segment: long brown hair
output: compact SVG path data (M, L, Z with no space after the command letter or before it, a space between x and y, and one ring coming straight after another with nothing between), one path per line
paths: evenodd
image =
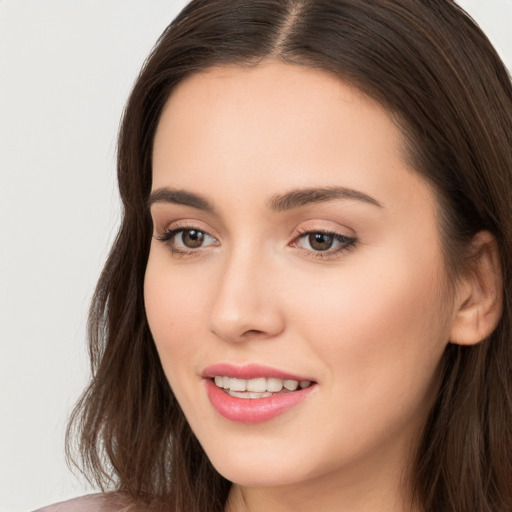
M224 63L252 67L265 58L326 70L378 101L393 114L407 141L406 153L414 169L428 179L437 192L446 260L454 275L463 268L468 241L480 230L489 230L498 241L503 271L504 311L498 327L490 337L474 347L448 346L441 363L442 381L439 395L428 420L410 475L420 508L430 512L492 512L512 510L512 301L512 88L509 74L484 34L461 8L449 0L193 0L164 32L145 64L131 94L121 126L118 153L118 181L124 210L120 229L99 281L90 311L89 328L92 381L74 411L68 431L69 451L77 437L84 470L100 486L113 487L137 503L152 503L168 511L199 512L223 510L231 484L215 471L188 425L162 371L144 312L143 284L152 228L146 204L151 186L151 160L153 137L164 105L175 86L187 76Z

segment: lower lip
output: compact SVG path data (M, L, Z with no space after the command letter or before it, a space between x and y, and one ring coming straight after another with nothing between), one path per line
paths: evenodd
M208 397L212 405L217 412L224 417L232 421L247 423L258 423L270 420L282 414L301 402L308 396L316 385L314 384L306 388L292 392L273 395L268 397L253 399L247 399L230 396L216 385L212 380L207 379L206 384Z

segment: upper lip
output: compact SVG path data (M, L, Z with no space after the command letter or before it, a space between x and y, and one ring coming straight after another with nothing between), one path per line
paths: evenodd
M270 378L275 378L285 380L308 381L312 381L316 380L306 376L302 376L275 368L257 364L235 365L228 363L219 363L208 366L201 373L202 378L213 378L217 376L223 376L232 378L245 379L261 378L265 377Z

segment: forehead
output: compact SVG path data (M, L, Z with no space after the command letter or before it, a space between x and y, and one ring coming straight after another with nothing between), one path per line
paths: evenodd
M155 145L157 148L159 135L171 134L175 137L196 137L216 131L221 135L226 135L228 127L233 137L230 142L241 142L234 137L238 134L257 141L265 134L277 141L288 139L316 141L310 137L314 132L324 136L337 134L355 141L357 134L353 120L365 130L368 136L380 131L380 138L389 149L395 149L401 141L401 135L387 111L356 88L349 85L326 71L271 61L251 67L233 66L215 67L187 77L176 86L165 106L159 124ZM269 132L269 123L272 123L273 129ZM294 124L292 132L290 124ZM366 126L362 126L367 119Z
M426 184L419 174L410 169L404 157L404 137L387 110L354 87L324 71L276 62L268 62L252 67L230 66L217 67L188 77L176 87L165 106L157 129L153 151L153 189L166 186L172 181L173 187L195 188L202 193L221 183L234 193L260 192L267 195L284 191L292 186L299 187L340 185L400 201L415 188L428 195ZM245 192L238 185L246 186Z

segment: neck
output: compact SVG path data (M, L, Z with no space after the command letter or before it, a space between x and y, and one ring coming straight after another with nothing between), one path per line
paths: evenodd
M283 512L309 512L314 509L324 512L402 512L420 512L420 507L414 504L411 487L404 477L404 464L397 464L397 461L388 459L382 464L375 465L375 458L371 464L358 461L352 467L330 473L322 473L321 477L311 479L294 484L274 486L249 486L233 485L226 505L225 512Z
M230 493L225 510L227 512L262 512L270 510L274 512L309 512L313 510L320 510L324 512L376 512L420 512L419 507L413 505L411 498L405 498L400 492L384 492L377 488L369 488L364 492L351 488L343 488L337 483L329 486L324 484L324 492L314 491L310 488L299 487L275 488L251 488L234 485Z

